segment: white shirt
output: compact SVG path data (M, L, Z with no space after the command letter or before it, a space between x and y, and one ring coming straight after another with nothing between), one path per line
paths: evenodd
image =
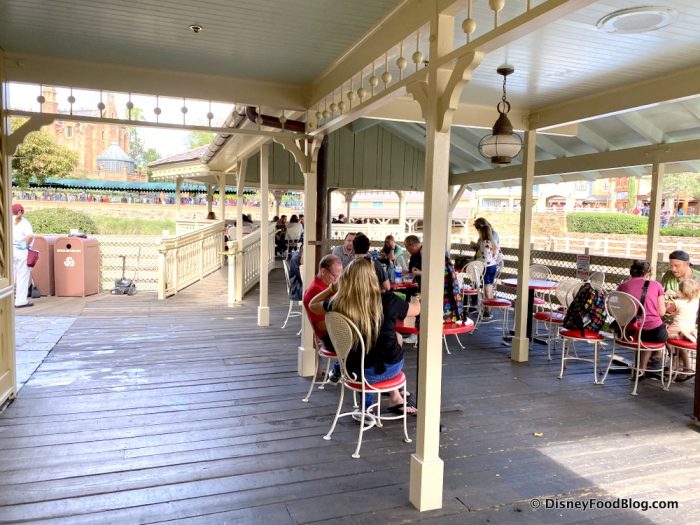
M13 216L12 223L13 226L12 231L12 235L13 243L14 247L18 249L20 243L25 241L26 237L29 235L33 235L33 230L31 225L28 220L23 217L17 224Z

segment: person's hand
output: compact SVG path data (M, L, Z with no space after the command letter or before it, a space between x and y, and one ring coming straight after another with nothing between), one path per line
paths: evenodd
M337 282L334 281L328 288L331 293L333 294L337 293L338 289L338 286Z
M420 276L422 275L422 271L415 267L413 267L411 271L414 275Z
M18 248L21 250L26 250L27 248L27 243L24 241L20 241L18 244Z

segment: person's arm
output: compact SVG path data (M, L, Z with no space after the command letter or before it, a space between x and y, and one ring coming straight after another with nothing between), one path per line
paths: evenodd
M664 294L660 294L657 298L658 309L660 317L663 317L666 313L666 307L665 298Z
M381 283L381 287L383 291L388 291L391 289L390 282L388 279Z
M321 315L326 313L323 303L337 292L337 284L334 282L325 290L316 295L309 303L309 310L318 315Z
M407 316L418 316L420 313L420 298L416 296L416 300L414 301L409 303L409 307L408 309Z

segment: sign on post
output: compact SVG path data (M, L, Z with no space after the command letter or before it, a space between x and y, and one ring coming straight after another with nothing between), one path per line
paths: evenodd
M588 280L590 276L590 254L578 254L576 262L576 278L583 280Z

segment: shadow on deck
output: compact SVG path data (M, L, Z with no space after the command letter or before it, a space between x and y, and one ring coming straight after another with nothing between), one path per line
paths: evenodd
M462 410L443 414L442 457L446 464L444 509L420 514L408 504L408 465L414 444L403 444L398 423L366 433L361 459L351 459L358 429L353 422L341 422L331 441L323 441L339 394L335 388L314 392L308 405L301 402L309 383L296 374L299 318L280 330L287 308L282 271L271 273L271 327L256 327L257 289L242 304L226 308L225 279L218 273L161 303L151 294L95 297L70 310L77 318L0 418L0 522L95 523L243 523L247 524L336 523L579 523L596 520L619 523L691 523L700 509L697 482L700 477L700 436L688 426L692 405L692 381L663 392L656 381L646 380L635 399L626 376L613 375L605 386L593 385L590 365L571 365L564 380L557 380L558 361L547 362L545 349L537 346L529 364L511 363L509 347L502 346L495 323L463 338L468 350L462 350L448 337L454 355L444 355L444 402ZM678 500L679 508L643 511L628 508L660 500ZM415 351L407 351L409 385L415 389ZM589 504L589 498L604 508L544 508ZM33 314L57 315L46 303ZM533 497L541 503L539 510L530 508Z

